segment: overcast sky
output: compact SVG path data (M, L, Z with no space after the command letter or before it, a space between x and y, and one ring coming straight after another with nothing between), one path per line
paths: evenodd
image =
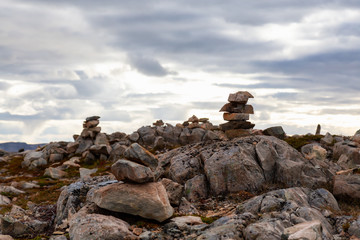
M228 94L246 89L256 97L248 102L254 106L255 114L249 118L260 129L281 124L288 134L314 132L318 123L322 124L322 133L353 135L360 127L360 2L356 0L265 0L247 1L183 0L179 1L63 0L59 1L37 0L0 0L0 142L11 141L23 141L35 143L72 139L72 135L82 131L82 121L88 116L99 115L103 132L110 133L117 131L129 133L158 119L174 124L185 120L194 114L200 117L208 117L215 125L224 122L219 110L227 101Z

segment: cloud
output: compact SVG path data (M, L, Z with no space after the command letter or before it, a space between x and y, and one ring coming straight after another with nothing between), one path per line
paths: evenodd
M170 72L161 65L158 61L154 59L141 56L132 55L128 56L130 65L140 72L146 75L151 76L155 76L160 77L168 75Z

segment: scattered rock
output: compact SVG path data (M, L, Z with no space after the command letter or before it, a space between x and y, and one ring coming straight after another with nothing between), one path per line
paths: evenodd
M59 179L64 178L67 174L67 173L57 168L50 167L45 170L44 176L46 176L50 177L54 179Z
M84 180L84 179L91 178L91 176L89 175L96 173L98 169L97 168L91 169L83 168L79 168L80 178Z
M325 145L330 146L334 143L334 139L330 133L328 131L325 136L322 138L321 137L320 143Z
M202 199L206 199L208 195L208 193L207 188L208 190L207 181L205 175L198 175L194 177L185 182L185 195L188 201L189 200L191 202L195 202L200 200Z
M336 196L342 197L345 199L349 199L347 198L354 199L360 199L360 174L351 174L349 175L337 175L334 177L334 181L333 194Z

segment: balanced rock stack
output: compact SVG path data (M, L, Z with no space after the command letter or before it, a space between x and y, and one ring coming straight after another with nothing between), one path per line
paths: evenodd
M105 133L101 133L101 127L98 126L99 122L99 116L93 116L87 117L83 124L83 129L80 135L74 135L75 142L68 144L67 149L68 153L81 154L87 163L92 163L95 159L106 160L111 152L111 147L107 137Z
M161 182L155 182L155 176L154 172L158 165L158 159L153 155L137 143L133 143L129 148L127 148L124 154L127 159L121 159L112 165L111 170L119 182L101 188L95 191L94 194L93 201L100 207L111 211L125 213L159 221L159 223L171 217L174 211L170 204L168 196L165 188Z
M255 114L252 106L247 104L249 98L254 98L249 92L245 91L239 91L229 95L228 99L229 103L226 103L220 110L220 112L225 112L223 115L223 119L229 122L220 125L221 130L223 130L229 138L237 137L240 136L249 135L249 130L247 129L252 129L255 125L248 121L249 119L249 114Z

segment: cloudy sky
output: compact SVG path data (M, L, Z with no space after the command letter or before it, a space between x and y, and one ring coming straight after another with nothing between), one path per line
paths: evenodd
M227 100L228 94L245 89L256 97L248 102L254 106L255 113L250 119L260 129L281 124L288 134L314 132L318 123L322 124L322 133L352 135L360 126L360 0L273 0L240 1L190 0L173 1L71 0L52 1L44 0L0 0L0 142L13 141L23 141L35 143L72 139L72 135L81 132L82 122L87 116L99 115L103 131L107 133L118 131L129 133L158 119L171 123L182 122L194 114L200 117L207 117L215 124L223 123L222 116L218 111Z

